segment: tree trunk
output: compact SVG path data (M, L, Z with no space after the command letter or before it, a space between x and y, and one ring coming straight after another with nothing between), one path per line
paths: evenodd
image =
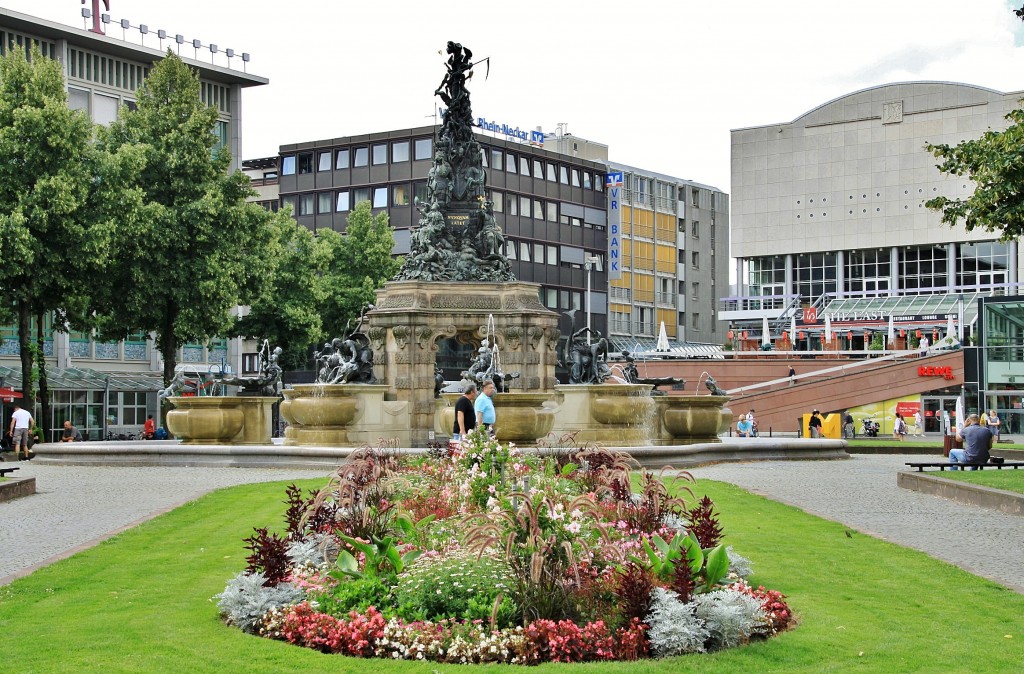
M31 340L31 312L27 301L21 300L17 302L18 320L18 332L20 356L22 372L22 402L25 408L35 414L33 381L32 377L33 355Z
M157 343L164 362L163 373L164 386L168 387L175 374L177 341L174 332L174 323L176 319L176 312L172 307L168 307L164 326L162 331L157 334ZM160 426L166 427L166 413L170 407L169 403L165 399L159 411Z
M51 441L50 434L51 430L50 401L47 376L44 345L45 347L44 321L45 311L36 311L36 331L38 364L39 380L39 396L41 404L41 409L39 417L36 421L36 425L42 430L42 442Z

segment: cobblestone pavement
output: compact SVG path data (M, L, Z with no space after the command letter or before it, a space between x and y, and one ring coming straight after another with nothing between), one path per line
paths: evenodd
M896 472L905 469L904 462L923 460L920 456L888 455L855 455L848 461L780 461L713 465L691 470L695 477L719 480L800 508L809 513L842 523L854 529L894 543L916 549L1022 593L1024 589L1024 518L900 488L896 484Z
M86 467L43 465L23 462L17 477L35 477L37 494L0 504L0 585L7 584L16 578L94 544L122 530L218 488L248 483L319 477L327 474L325 470L159 467Z

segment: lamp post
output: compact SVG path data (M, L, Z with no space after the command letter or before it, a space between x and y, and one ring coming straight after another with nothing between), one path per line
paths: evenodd
M587 338L587 343L590 344L591 312L592 314L591 291L591 272L599 262L600 258L596 256L586 256L584 263L584 268L586 272L587 279L586 298L586 316Z

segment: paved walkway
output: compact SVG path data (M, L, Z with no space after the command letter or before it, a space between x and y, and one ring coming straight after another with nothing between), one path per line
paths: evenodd
M715 465L691 470L695 476L733 483L743 488L798 507L810 513L845 524L853 529L902 545L919 550L1024 594L1024 518L903 489L896 486L896 472L905 468L904 462L921 460L920 456L886 455L854 455L849 461L768 462Z
M858 455L847 461L792 461L725 464L695 469L694 475L730 482L886 540L917 549L1024 593L1024 519L898 488L895 475L911 457L891 455ZM0 585L91 545L117 532L220 487L246 483L324 476L326 471L220 468L106 467L50 466L24 464L21 473L37 478L37 495L0 504Z
M17 477L36 477L36 495L0 504L0 586L38 568L91 546L118 532L216 489L239 484L326 476L328 471L220 468L141 467L90 467L45 465L21 462Z

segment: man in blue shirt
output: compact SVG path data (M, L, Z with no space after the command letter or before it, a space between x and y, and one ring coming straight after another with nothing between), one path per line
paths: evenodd
M477 416L477 425L485 429L493 436L494 434L494 426L496 419L496 414L492 399L496 389L493 381L488 379L484 381L482 389L482 395L478 396L474 404L474 409Z
M988 462L990 449L994 436L988 428L979 424L979 415L972 414L967 418L964 428L957 434L956 439L964 443L964 449L951 449L949 455L952 470L958 470L958 463L982 464ZM978 469L972 466L971 470Z

